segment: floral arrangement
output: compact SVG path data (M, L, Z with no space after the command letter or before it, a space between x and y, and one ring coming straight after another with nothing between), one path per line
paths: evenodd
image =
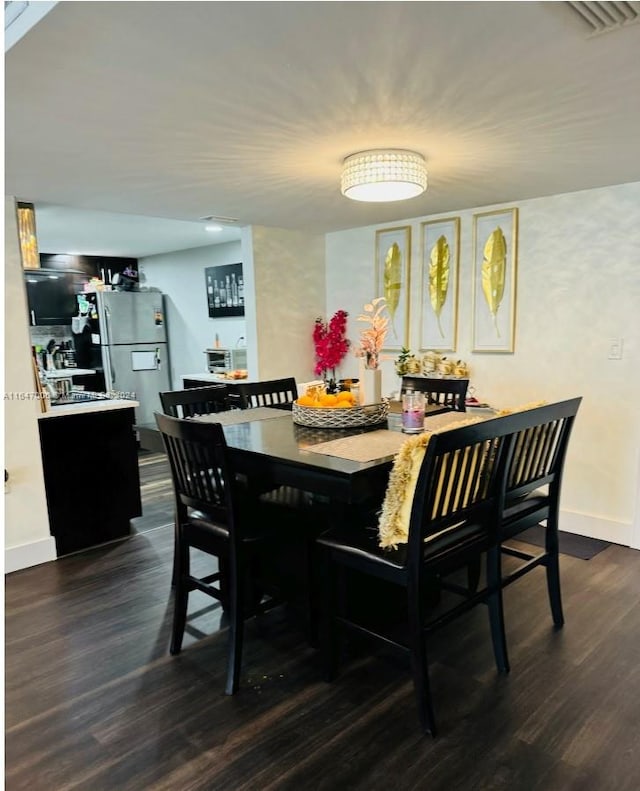
M313 340L315 348L315 362L314 373L318 376L323 376L327 370L331 369L335 380L335 369L344 358L350 346L350 341L345 337L348 313L343 310L338 310L327 324L320 317L316 318L313 331Z
M380 355L388 329L389 317L384 314L387 309L387 303L385 297L379 297L364 305L364 312L356 320L368 323L370 327L360 332L360 343L355 352L355 356L364 358L366 368L375 369L379 368Z

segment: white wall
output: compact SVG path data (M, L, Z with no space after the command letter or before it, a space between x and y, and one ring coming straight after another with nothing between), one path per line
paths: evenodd
M640 467L640 418L634 396L640 392L640 182L460 212L450 211L445 216L461 216L461 246L458 348L454 356L468 361L477 397L497 406L515 405L541 399L556 400L581 394L583 400L570 445L562 496L563 529L635 546L640 538L631 539ZM515 354L472 354L471 345L472 216L475 211L519 207L519 239ZM375 294L374 247L377 225L327 235L327 313L343 308L349 312L349 338L356 339L360 327L353 318ZM386 225L412 225L412 286L411 345L417 351L420 311L420 222L436 215ZM398 382L391 359L383 361L383 393L395 390ZM623 360L607 360L611 338L624 338Z
M240 241L173 252L139 259L139 267L144 279L142 283L143 287L155 287L164 292L171 370L172 387L181 388L183 375L207 372L205 349L214 347L216 333L222 347L235 347L240 337L247 337L245 318L208 318L205 269L209 267L242 262Z
M9 572L54 559L56 555L54 538L50 535L37 418L39 403L27 397L35 392L27 317L26 292L18 242L15 200L5 196L5 302L4 435L5 467L11 477L5 488L5 571Z

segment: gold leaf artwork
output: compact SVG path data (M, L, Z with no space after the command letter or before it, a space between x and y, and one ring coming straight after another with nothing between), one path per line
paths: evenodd
M497 335L500 336L497 320L497 313L504 294L506 271L507 243L501 228L497 227L491 234L485 244L481 275L482 279L482 289L490 312L492 316Z
M401 252L398 245L395 241L387 252L385 257L384 272L384 295L387 307L391 320L394 335L397 335L393 322L394 318L400 299L400 293L402 282L402 273Z
M441 235L433 246L430 255L429 278L429 287L430 299L433 310L437 318L440 334L444 339L444 332L441 325L440 317L442 309L446 301L448 291L450 270L450 252L448 243L444 235Z

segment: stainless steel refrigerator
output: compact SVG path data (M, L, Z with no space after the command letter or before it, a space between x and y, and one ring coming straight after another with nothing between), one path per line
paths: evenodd
M92 303L90 315L98 319L90 322L91 341L94 351L99 351L105 380L105 389L115 397L130 398L139 402L136 412L136 421L139 425L154 424L154 411L162 411L158 393L170 389L169 359L164 312L164 295L160 292L111 291L89 295Z

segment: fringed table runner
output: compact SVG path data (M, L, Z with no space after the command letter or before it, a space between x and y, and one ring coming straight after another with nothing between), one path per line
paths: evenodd
M304 450L359 462L367 462L386 457L396 455L403 444L411 436L395 430L382 429L344 437L308 446ZM425 418L424 424L427 431L435 432L445 427L454 428L456 423L469 421L469 415L462 412L447 412Z
M237 409L192 417L193 419L202 422L214 422L227 426L260 420L275 418L280 418L290 413L284 410L267 407L258 407L250 409Z

